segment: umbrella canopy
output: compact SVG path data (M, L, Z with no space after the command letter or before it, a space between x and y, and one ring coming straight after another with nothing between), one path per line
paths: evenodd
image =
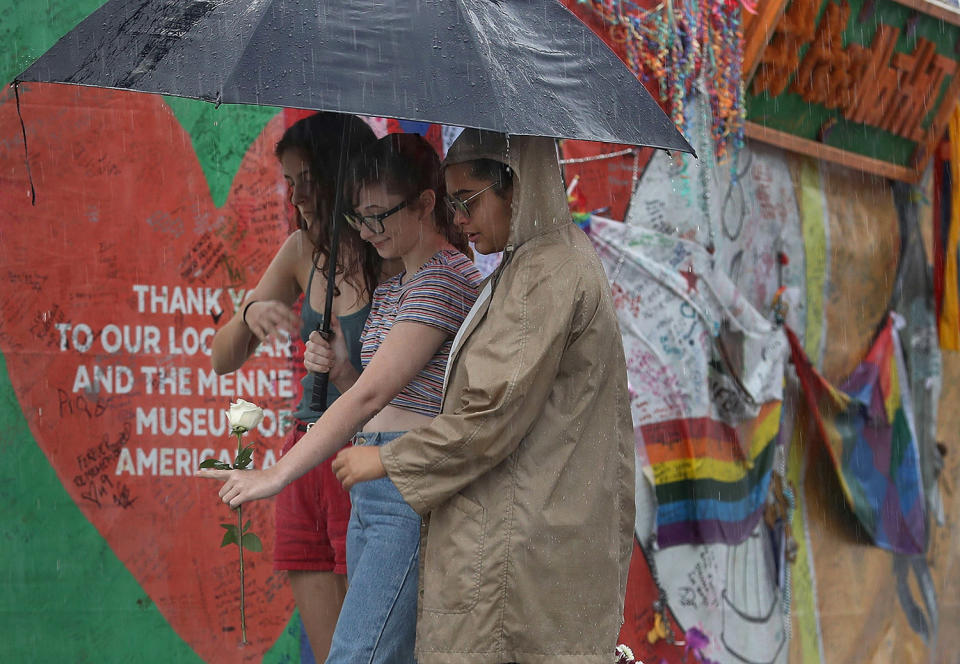
M171 95L215 102L290 107L413 120L484 129L516 135L535 135L639 145L696 153L634 75L593 32L556 0L422 0L385 3L381 0L108 0L22 73L16 81L54 82ZM331 222L330 264L322 334L329 334L343 189L339 184ZM313 407L318 410L326 403L327 377L324 373L314 382ZM339 171L342 175L349 136L343 135Z
M594 33L556 0L421 0L391 3L372 0L108 0L19 76L18 81L57 82L189 97L213 102L291 107L407 119L486 129L518 135L538 135L619 143L695 152L634 75Z

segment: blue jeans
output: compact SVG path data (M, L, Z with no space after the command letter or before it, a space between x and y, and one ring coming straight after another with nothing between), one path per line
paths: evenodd
M346 547L348 588L333 637L327 664L413 664L417 607L420 532L420 518L403 500L390 478L382 478L374 481L358 483L350 491L352 510L347 533ZM381 445L401 436L404 432L360 432L354 440L354 445Z

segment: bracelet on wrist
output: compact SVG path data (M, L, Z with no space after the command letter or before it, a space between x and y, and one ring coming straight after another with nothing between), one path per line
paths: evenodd
M246 304L242 312L242 320L245 325L249 328L249 324L247 322L246 318L247 312L251 305L257 302L257 300L252 300Z

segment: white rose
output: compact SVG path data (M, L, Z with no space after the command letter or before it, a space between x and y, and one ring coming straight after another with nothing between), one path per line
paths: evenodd
M231 404L228 412L228 421L232 433L245 432L254 428L263 420L263 410L254 404L240 398L237 402Z

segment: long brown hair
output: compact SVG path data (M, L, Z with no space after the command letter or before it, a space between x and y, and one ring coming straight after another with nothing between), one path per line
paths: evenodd
M454 223L452 213L444 202L446 191L439 157L434 149L424 138L417 134L397 133L385 136L366 149L361 149L351 163L345 195L350 202L355 200L362 186L382 182L391 192L402 195L407 201L430 189L435 192L434 219L438 229L448 242L461 252L472 258L472 253L465 235Z
M330 219L334 209L341 143L346 140L348 160L376 143L376 138L369 126L356 116L325 112L318 112L295 123L288 128L275 146L275 155L279 160L288 149L299 148L308 154L311 175L316 185L318 222L308 229L306 222L297 211L298 227L305 231L314 244L313 261L315 267L323 273L327 271L330 252ZM378 283L381 259L373 247L361 239L359 233L345 223L341 223L336 271L357 288L371 296ZM340 178L341 183L345 178L345 172Z

